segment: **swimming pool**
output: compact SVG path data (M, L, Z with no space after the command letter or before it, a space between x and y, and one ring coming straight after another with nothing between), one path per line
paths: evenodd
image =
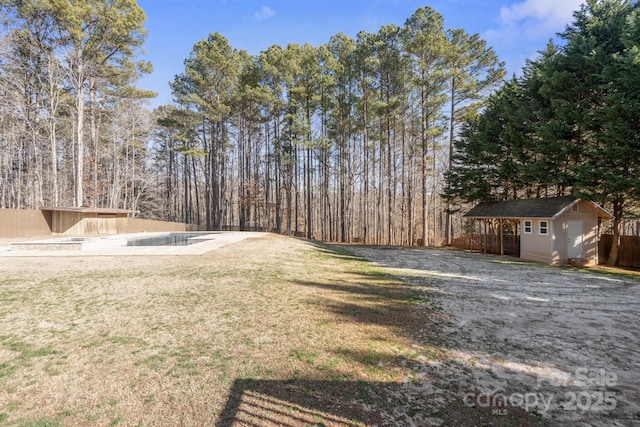
M213 239L212 233L208 232L187 232L183 233L171 233L154 236L144 237L138 237L127 240L126 246L187 246L199 243Z
M109 236L61 237L50 239L13 242L7 246L0 246L0 257L54 257L58 256L69 257L98 256L186 256L201 255L224 246L241 241L248 238L260 238L268 233L215 231L201 232L181 232L144 232ZM178 237L169 237L173 235L182 235Z
M97 237L68 237L12 243L11 250L30 251L82 251L105 248L114 249L121 247L153 247L188 246L213 240L215 234L211 232L171 232L169 233L153 233L149 235L142 234L132 235L121 235Z

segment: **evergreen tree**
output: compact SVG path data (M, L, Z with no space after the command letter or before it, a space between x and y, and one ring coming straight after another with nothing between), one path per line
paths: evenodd
M631 111L636 107L636 96L637 64L634 52L640 45L637 28L638 4L628 0L589 0L575 15L575 21L561 36L567 41L560 53L551 60L543 86L544 93L551 101L555 116L572 134L567 142L570 150L571 171L574 188L574 192L603 203L612 204L614 220L613 227L614 240L608 262L611 266L617 264L619 227L627 201L636 195L638 186L637 162L638 139L634 137L636 117Z
M430 7L425 7L418 10L407 20L403 29L404 48L411 61L413 73L413 83L419 111L419 142L421 157L421 173L422 177L421 188L422 240L423 245L428 245L429 217L429 208L428 193L436 194L428 188L429 176L434 174L436 169L435 161L438 139L444 132L442 111L447 99L446 85L449 79L450 70L448 53L450 48L450 44L445 34L443 17ZM435 190L435 182L432 182L431 190Z
M450 187L446 197L459 197L466 201L487 199L500 192L513 191L513 197L549 196L570 193L583 196L612 207L614 241L608 262L611 266L617 264L619 228L628 203L637 202L640 185L640 140L638 136L639 81L637 69L640 57L639 5L630 0L589 0L575 15L575 20L562 35L566 45L559 48L550 43L539 59L528 64L522 77L503 87L478 120L465 130L458 145L461 151L457 157L457 164L448 177ZM486 170L488 182L472 181L482 169Z
M448 31L448 37L450 44L450 64L449 123L449 161L447 171L452 168L454 149L454 139L457 133L457 128L463 123L472 121L483 106L486 96L502 84L506 73L503 62L500 62L494 50L486 45L485 41L480 38L478 34L470 36L462 29ZM449 204L446 209L445 234L445 239L449 244L452 237L451 214L451 208Z
M200 131L204 158L205 202L205 213L207 226L218 230L223 223L225 179L226 181L227 137L229 122L233 114L234 103L233 102L241 73L241 53L231 47L224 36L215 33L195 44L189 57L185 62L185 72L177 76L171 84L174 96L179 103L199 115L200 119L195 122Z

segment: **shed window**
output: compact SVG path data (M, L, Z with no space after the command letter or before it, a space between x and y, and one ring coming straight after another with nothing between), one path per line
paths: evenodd
M542 235L548 235L548 221L540 221L539 224L539 234Z
M523 228L524 234L532 234L532 221L530 220L525 220L524 222L524 226Z

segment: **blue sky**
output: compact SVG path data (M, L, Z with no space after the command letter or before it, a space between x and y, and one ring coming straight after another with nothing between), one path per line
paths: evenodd
M151 61L155 71L141 80L140 87L158 92L158 97L150 103L154 106L171 103L171 95L168 83L183 70L183 62L188 56L194 44L212 33L218 32L227 38L232 47L256 54L274 44L285 46L290 43L310 43L318 46L328 41L331 36L341 32L353 37L361 30L376 32L382 25L395 24L401 26L419 7L430 6L444 16L446 28L462 28L469 34L479 33L505 62L509 75L518 74L527 58L533 58L555 34L563 30L572 20L572 14L584 0L438 0L424 1L402 0L160 0L137 0L147 15L146 27L149 33L145 47L144 59Z

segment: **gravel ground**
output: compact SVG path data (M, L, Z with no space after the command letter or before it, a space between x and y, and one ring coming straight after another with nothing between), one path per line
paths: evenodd
M351 251L387 268L409 283L423 288L427 307L440 313L441 341L458 364L447 364L436 367L440 376L454 381L465 404L478 407L497 407L496 416L500 415L500 401L538 413L551 425L596 426L640 426L640 420L640 278L567 268L561 268L523 262L517 259L443 250L352 247ZM429 331L425 329L423 339L428 339Z

